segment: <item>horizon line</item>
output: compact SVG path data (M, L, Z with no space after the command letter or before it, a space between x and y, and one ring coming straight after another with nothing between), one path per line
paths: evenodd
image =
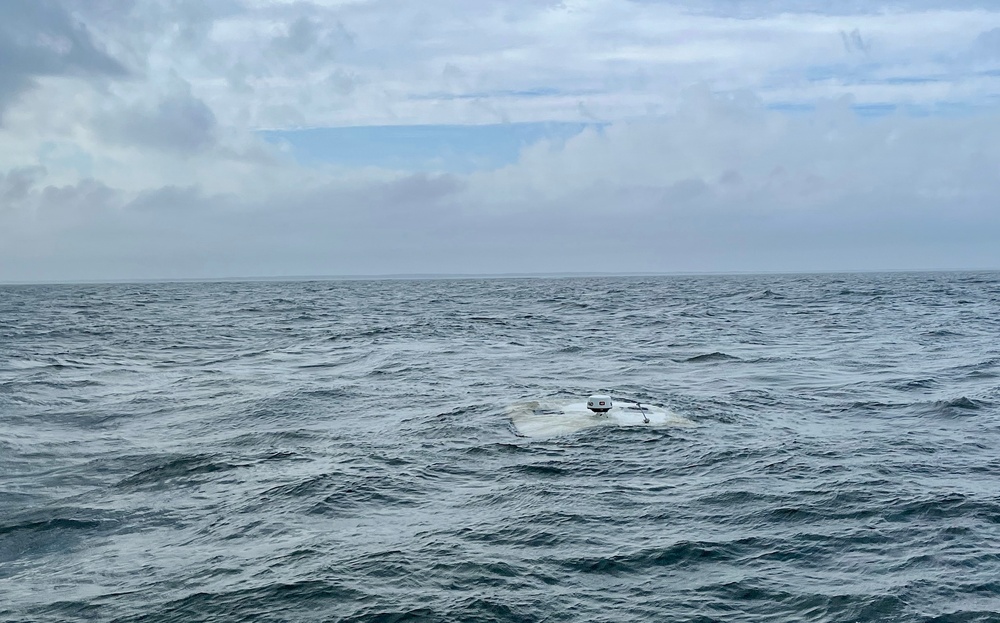
M108 279L96 278L36 280L0 280L0 286L59 285L108 285L186 283L297 282L320 281L420 281L443 280L541 279L648 277L813 275L911 273L981 273L1000 272L1000 268L886 268L882 269L802 270L698 271L569 271L537 272L475 273L395 273L328 275L268 275L252 276L132 278Z

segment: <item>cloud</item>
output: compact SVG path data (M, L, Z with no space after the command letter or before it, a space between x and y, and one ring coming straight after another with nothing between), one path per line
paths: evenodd
M417 3L401 0L253 1L35 2L0 2L0 141L0 279L191 277L300 274L597 270L787 270L998 266L1000 227L992 202L1000 192L997 50L1000 11L988 2L864 2L687 0L665 2L484 0ZM297 162L291 139L267 144L262 135L315 140L314 158ZM461 126L482 126L474 145Z
M460 190L463 184L456 175L444 175L430 176L426 174L415 174L392 182L385 187L380 198L380 203L387 205L394 205L421 204L438 200L453 194Z
M687 92L676 114L588 129L573 138L527 146L516 163L499 169L462 174L411 174L376 170L313 167L311 175L292 163L257 165L229 175L234 191L218 194L200 184L155 186L132 194L91 180L64 186L47 185L43 170L10 171L0 184L0 194L18 209L0 210L0 278L187 277L271 275L457 272L850 270L866 268L974 268L1000 265L1000 218L993 206L1000 189L1000 125L994 115L953 118L890 116L870 120L855 115L848 100L830 101L813 112L791 116L770 109L751 96L721 98L704 89Z
M301 54L310 50L317 44L319 27L318 23L313 19L306 17L299 17L290 26L286 35L278 37L274 41L275 47L280 50L293 54Z
M131 212L145 212L158 213L165 212L174 214L188 212L200 208L206 208L207 199L199 189L193 186L183 187L169 185L154 189L143 191L124 206L124 210Z
M850 32L842 31L840 33L845 50L849 53L861 53L867 56L871 51L871 42L864 39L858 29L855 29Z
M0 172L0 208L12 210L27 199L32 189L39 179L43 178L46 172L45 168L40 166L14 168L5 174Z
M107 139L122 144L187 153L203 149L213 144L217 121L213 111L200 99L192 95L190 87L186 82L176 79L171 82L169 91L154 101L137 103L120 110L109 111L99 115L95 127L98 133Z
M808 105L851 92L860 105L932 105L962 92L982 103L1000 92L1000 80L986 81L974 71L947 62L972 44L968 33L1000 26L1000 13L986 2L897 2L873 7L870 3L772 2L549 2L449 1L425 5L389 0L339 2L281 2L153 0L115 10L115 3L100 2L72 5L88 33L97 33L103 46L145 73L131 89L161 91L173 75L191 85L191 96L207 104L216 118L245 129L370 125L613 120L672 110L684 89L701 82L718 92L753 90L771 105ZM947 74L950 88L933 88L918 78ZM138 98L120 84L116 92L132 103ZM811 79L817 68L827 68L824 80Z
M4 112L18 96L34 86L39 76L74 76L86 79L103 78L123 78L128 73L124 66L100 49L85 26L75 22L62 6L48 0L8 0L0 4L0 69L0 121Z
M971 55L974 59L985 60L1000 60L1000 28L994 28L978 34L971 48Z

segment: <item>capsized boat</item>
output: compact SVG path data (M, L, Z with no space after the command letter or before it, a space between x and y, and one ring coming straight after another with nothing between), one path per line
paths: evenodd
M686 427L695 426L693 422L665 408L622 399L612 399L610 395L594 394L585 401L538 400L515 404L509 407L510 420L515 433L524 437L548 437L570 434L583 429L605 426L634 427Z

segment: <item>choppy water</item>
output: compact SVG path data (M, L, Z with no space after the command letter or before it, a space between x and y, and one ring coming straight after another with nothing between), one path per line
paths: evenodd
M11 621L1000 621L1000 273L859 275L0 286L0 620ZM686 425L608 426L595 418L533 437L522 437L512 417L551 417L551 410L526 414L516 405L576 403L598 390L664 408Z

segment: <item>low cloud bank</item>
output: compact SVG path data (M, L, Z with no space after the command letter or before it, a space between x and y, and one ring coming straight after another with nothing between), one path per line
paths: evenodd
M847 100L829 102L812 113L789 114L769 110L753 97L718 97L697 89L687 94L678 114L590 129L566 141L529 145L513 166L467 174L413 174L372 169L303 168L275 153L256 161L204 156L205 179L222 181L125 189L90 177L71 184L51 184L43 167L10 169L0 177L0 279L11 280L381 274L594 271L725 271L1000 268L1000 220L995 202L1000 193L1000 124L994 115L945 118L890 116L872 120L856 116Z

